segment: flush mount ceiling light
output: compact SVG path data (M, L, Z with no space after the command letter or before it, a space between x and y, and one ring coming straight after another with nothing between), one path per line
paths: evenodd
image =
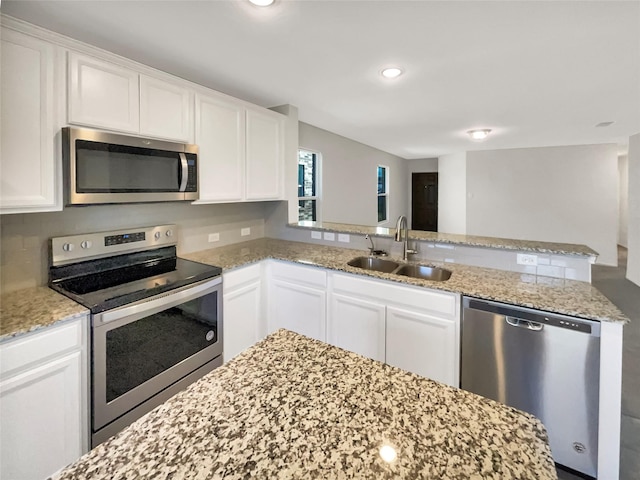
M483 140L491 133L491 129L478 129L474 130L472 130L466 131L473 140Z
M403 72L400 68L394 67L388 67L390 68L386 68L381 71L381 75L386 78L391 79L399 77Z
M248 0L254 5L263 7L268 6L274 3L274 0Z

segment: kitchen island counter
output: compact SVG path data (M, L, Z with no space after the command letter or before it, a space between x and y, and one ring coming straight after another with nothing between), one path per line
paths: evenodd
M427 478L452 479L557 479L544 427L535 417L468 392L450 387L285 330L279 330L192 385L93 450L55 477L60 480L132 478L177 479L312 478L410 479ZM390 462L381 459L381 447L398 457Z

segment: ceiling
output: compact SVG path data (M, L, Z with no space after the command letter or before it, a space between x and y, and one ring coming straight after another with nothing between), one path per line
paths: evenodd
M256 7L244 0L118 1L3 0L2 12L265 107L289 103L298 107L300 120L408 159L432 157L459 151L615 142L622 153L630 135L640 132L640 1L456 1L278 0L270 7ZM406 72L394 81L381 78L379 71L388 65L400 65ZM476 128L492 128L492 135L483 142L471 141L465 131ZM594 126L607 121L615 122L609 127Z

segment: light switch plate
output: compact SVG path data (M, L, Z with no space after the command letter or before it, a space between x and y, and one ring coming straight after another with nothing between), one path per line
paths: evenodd
M220 234L218 233L212 233L208 235L208 242L216 242L220 240Z
M250 235L251 231L250 227L246 227L241 229L241 236L246 236Z
M334 241L335 239L335 234L331 232L325 232L324 235L324 240Z
M314 239L322 239L322 233L318 231L312 231L311 234L311 238Z
M338 240L339 242L348 243L350 242L350 235L346 234L338 234Z

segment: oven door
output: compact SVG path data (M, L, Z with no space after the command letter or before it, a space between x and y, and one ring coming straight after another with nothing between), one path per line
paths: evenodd
M156 296L140 302L97 314L92 317L92 427L94 432L98 430L222 354L222 283L221 276L186 287L175 292Z

